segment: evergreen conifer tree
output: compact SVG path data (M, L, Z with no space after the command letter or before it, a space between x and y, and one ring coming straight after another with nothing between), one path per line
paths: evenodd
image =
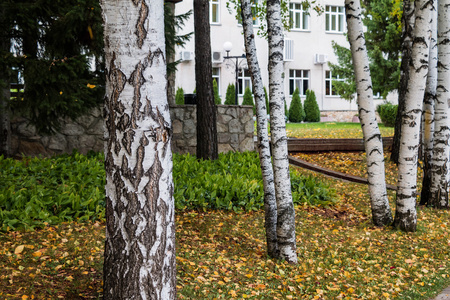
M216 105L220 105L221 103L221 99L219 95L218 86L216 81L214 78L213 83L214 97L214 101Z
M315 92L311 90L307 90L306 93L306 98L304 103L305 119L306 122L319 122L320 120L320 110L316 100Z
M248 86L245 90L243 98L243 102L242 105L251 105L253 108L253 114L255 114L255 108L254 104L253 97L252 93L249 87Z
M303 121L305 116L300 97L298 88L296 88L293 94L289 109L289 120L290 122L299 123Z
M235 103L235 88L234 84L229 84L227 88L225 102L224 104L227 105L234 105Z
M175 99L175 101L177 105L183 105L184 103L184 92L183 88L179 87L176 92Z

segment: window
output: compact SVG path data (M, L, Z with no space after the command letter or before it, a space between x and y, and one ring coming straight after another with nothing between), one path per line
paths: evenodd
M294 92L296 88L298 88L301 96L307 95L306 94L306 92L309 88L309 70L289 70L289 93L291 96Z
M259 26L259 20L257 10L257 5L259 0L251 0L252 6L253 24L255 26ZM241 11L239 7L238 16L238 24L242 25L242 22Z
M219 93L220 95L220 68L216 67L213 67L212 70L212 78L214 82L214 80L216 81Z
M238 93L239 95L243 95L245 91L246 88L249 87L251 91L252 89L251 79L251 75L248 69L241 69L240 74L239 72L238 82L239 86L238 87Z
M345 17L345 11L343 6L329 6L327 5L325 10L326 26L326 31L328 32L343 33L345 29L344 27L345 21L344 23Z
M309 15L308 11L303 9L303 7L301 3L291 3L289 4L290 14L290 25L292 29L297 30L309 30Z
M220 19L219 0L211 0L209 1L209 5L210 13L209 11L210 17L210 24L218 24L220 23Z
M325 90L326 88L325 94L328 96L338 96L334 88L333 87L333 81L341 81L345 80L338 77L340 76L334 76L331 71L326 71L325 74Z

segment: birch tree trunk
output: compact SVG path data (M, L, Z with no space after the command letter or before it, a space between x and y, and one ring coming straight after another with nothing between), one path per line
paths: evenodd
M104 268L104 299L176 299L175 247L175 234L171 143L172 131L169 111L166 95L166 70L163 15L163 0L122 0L110 1L102 0L102 5L105 34L105 56L107 68L106 73L105 118L106 126L105 137L106 199L106 234Z
M391 155L390 159L398 165L399 157L401 133L402 116L405 109L405 95L408 88L409 74L409 67L411 59L411 55L412 43L414 34L415 10L414 2L410 0L403 0L403 9L402 22L403 26L402 39L402 59L400 68L401 72L398 93L398 109L395 124L395 130L394 135Z
M194 0L194 19L195 41L195 73L197 100L197 159L209 159L214 160L218 158L218 146L216 112L216 107L214 101L212 74L210 31L209 14L209 0Z
M449 145L450 131L448 104L450 97L450 1L448 0L439 0L438 19L438 67L437 84L435 108L435 129L433 149L431 184L430 192L431 194L430 205L437 208L449 208L448 192L449 174L449 157L450 153Z
M431 39L430 50L429 65L426 84L425 94L423 103L422 124L422 145L421 145L423 164L423 173L422 188L420 202L421 205L426 205L430 203L431 193L430 195L431 181L431 168L433 145L433 139L435 123L434 124L435 106L436 99L437 77L438 47L437 46L437 20L438 16L436 8L432 10L431 24L430 22L431 30Z
M361 20L361 9L359 0L345 0L345 7L348 32L348 37L350 44L356 81L358 111L364 138L364 142L367 159L367 167L372 214L373 221L376 226L383 226L392 224L392 215L386 191L385 173L383 149L381 134L376 119L373 97L372 83L369 66L369 61L365 41L362 21Z
M422 110L422 106L428 70L429 49L430 41L430 25L431 11L433 7L432 1L422 0L415 0L415 13L414 38L413 42L411 62L409 70L409 77L408 88L405 95L405 108L402 120L398 172L398 187L396 201L396 212L394 222L394 226L406 232L416 231L417 219L416 205L417 183L417 171L418 153L420 141L420 126Z
M283 55L284 37L282 28L281 9L281 5L280 0L267 0L267 24L269 56L269 62L268 66L269 74L269 95L270 117L271 136L273 160L274 177L277 205L277 234L280 256L290 263L293 264L297 263L295 229L295 213L292 199L289 168L285 122L283 82L284 73L283 62Z
M256 106L258 147L261 168L263 180L264 192L265 226L268 255L274 258L279 258L279 253L276 230L277 222L277 211L276 202L273 170L270 152L270 142L268 137L267 116L267 110L265 100L264 88L257 56L257 52L254 39L253 20L251 5L249 0L241 0L242 21L247 62L251 75L253 87L253 92Z

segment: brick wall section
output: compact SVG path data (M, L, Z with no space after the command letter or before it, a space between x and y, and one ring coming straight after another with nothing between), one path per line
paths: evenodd
M59 131L50 136L39 135L34 127L30 125L27 119L20 117L15 117L11 120L12 138L12 147L11 152L13 156L50 156L55 154L70 153L75 149L84 154L91 150L96 151L104 151L103 139L104 133L104 124L100 107L96 108L85 115L78 118L74 121L67 120ZM254 124L251 106L232 106L218 105L218 132L219 152L238 151L250 151L254 150L253 138ZM196 105L176 105L170 107L171 116L173 124L173 138L172 147L174 152L196 154Z

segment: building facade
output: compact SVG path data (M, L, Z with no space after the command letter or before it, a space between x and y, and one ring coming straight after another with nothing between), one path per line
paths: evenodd
M344 0L318 0L316 4L322 9L320 14L311 8L305 10L300 0L289 2L289 8L291 23L291 29L285 32L284 67L284 82L286 101L289 106L294 89L298 87L303 100L307 89L315 91L318 104L321 112L357 111L356 100L350 101L343 99L336 94L333 88L333 81L334 77L330 70L328 62L337 63L337 59L333 52L332 41L349 48L345 34L346 28ZM227 0L210 0L211 45L213 68L213 77L217 82L220 95L224 103L227 86L236 82L236 59L226 59L227 54L231 56L240 56L245 53L243 35L243 29L236 17L236 11L232 8L227 8ZM194 37L184 47L177 49L177 58L183 60L178 66L176 77L176 88L182 87L185 93L192 93L195 88L195 60ZM262 76L265 86L268 87L268 43L264 37L257 35L255 39ZM251 87L250 75L247 69L247 63L245 57L238 59L239 104L241 103L245 87ZM193 9L193 0L184 0L176 5L176 14L181 14ZM194 32L193 15L190 20L183 29L183 33ZM265 20L254 18L255 32L259 29ZM232 48L229 52L225 51L224 44L228 42L232 44ZM380 103L384 100L378 99L375 104Z

